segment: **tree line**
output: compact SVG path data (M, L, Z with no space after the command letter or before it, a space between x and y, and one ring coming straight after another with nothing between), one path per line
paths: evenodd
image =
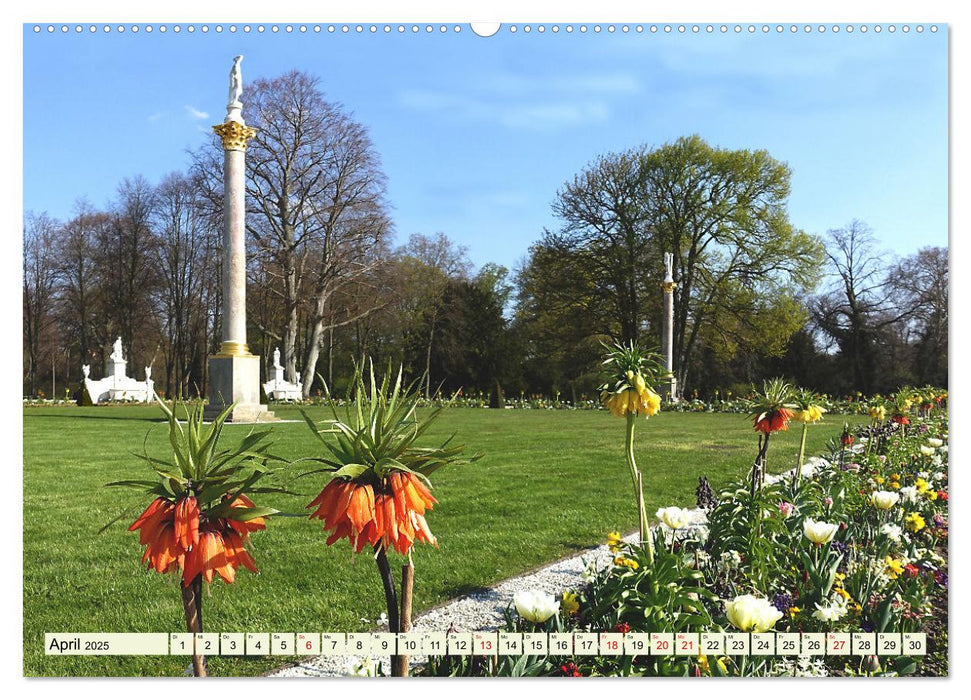
M464 249L442 233L414 234L398 246L379 155L364 127L341 104L327 100L314 77L294 71L273 79L255 81L246 92L245 121L259 130L247 149L248 337L251 350L267 361L278 346L290 380L300 374L304 396L342 387L364 357L401 364L429 395L439 390L487 392L498 402L503 393L561 395L575 400L595 396L602 342L610 337L660 346L662 254L673 253L675 285L674 366L683 392L705 396L717 389L745 393L751 382L776 374L828 393L885 392L904 384L947 384L947 250L927 247L899 260L881 252L875 234L859 220L816 237L795 227L787 215L791 170L765 151L717 149L696 136L597 157L559 189L552 208L558 227L542 232L513 272L491 262L475 270ZM25 214L23 271L24 393L33 396L57 386L77 390L81 364L101 365L114 338L121 335L130 369L152 364L157 388L169 396L205 396L209 355L219 350L221 301L222 149L216 137L191 155L188 167L153 184L138 175L120 182L114 200L96 208L82 198L66 222L33 211Z

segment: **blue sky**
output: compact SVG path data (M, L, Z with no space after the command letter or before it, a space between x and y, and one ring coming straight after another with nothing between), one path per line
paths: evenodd
M947 28L935 33L754 33L644 34L500 32L491 38L475 37L465 25L461 33L343 34L172 32L35 34L28 25L24 30L24 208L68 219L79 196L98 206L108 203L121 179L139 173L153 181L188 164L187 150L198 147L222 118L232 56L242 52L244 84L257 77L272 77L295 68L318 76L328 99L340 102L369 129L386 171L397 236L441 231L467 247L475 264L495 261L512 268L545 228L558 225L549 210L558 188L600 153L643 144L659 145L694 132L716 146L766 150L793 168L790 216L796 226L815 234L859 218L870 224L886 249L903 256L927 245L947 246Z

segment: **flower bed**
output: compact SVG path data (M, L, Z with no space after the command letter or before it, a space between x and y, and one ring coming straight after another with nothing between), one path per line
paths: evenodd
M700 505L706 506L707 526L697 524L697 512L671 508L657 511L663 525L654 529L653 563L648 548L626 543L614 532L607 540L616 557L606 568L590 572L583 590L521 596L509 604L506 631L727 632L928 632L928 655L923 657L853 656L801 657L761 656L603 656L445 657L430 660L422 672L427 675L649 675L653 676L946 675L948 488L947 417L936 410L903 424L893 420L863 428L831 444L828 454L806 461L797 480L794 472L782 477L765 476L764 484L754 490L748 480L739 481L713 499L699 494Z

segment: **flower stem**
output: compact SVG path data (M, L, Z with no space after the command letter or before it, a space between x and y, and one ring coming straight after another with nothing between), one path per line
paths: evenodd
M794 486L798 487L801 476L801 473L805 451L806 440L808 431L808 423L803 423L802 433L796 468L793 481Z
M182 598L187 631L194 634L203 632L202 619L202 577L200 573L188 586L181 585ZM208 677L206 658L201 654L193 654L192 659L193 674L197 677Z
M626 451L628 464L631 474L636 506L638 510L640 543L643 545L646 541L649 563L653 564L654 558L654 546L647 520L639 471L635 461L633 444L635 423L637 417L637 413L628 413L626 429Z
M388 618L389 633L400 633L399 620L399 612L394 578L387 558L385 548L380 544L375 546L375 559L384 589ZM391 662L392 676L398 670L397 657L393 656Z

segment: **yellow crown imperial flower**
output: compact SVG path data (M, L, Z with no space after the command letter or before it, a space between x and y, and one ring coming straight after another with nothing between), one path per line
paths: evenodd
M804 423L813 423L818 422L826 411L825 409L817 405L811 405L806 408L797 411L794 415L795 420Z

